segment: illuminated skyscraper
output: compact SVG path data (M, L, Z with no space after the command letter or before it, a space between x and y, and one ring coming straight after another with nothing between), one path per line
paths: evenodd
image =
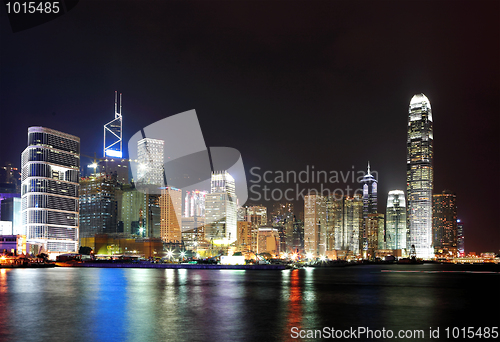
M427 259L434 257L434 251L432 243L432 201L433 179L433 130L431 104L427 97L423 94L418 94L413 96L410 102L407 131L407 216L408 234L407 245L411 253L415 252L416 257Z
M255 239L255 245L253 244L252 229L252 223L248 221L237 221L237 243L238 251L246 252L257 251L257 233Z
M305 206L304 211L304 249L306 253L310 253L315 257L319 257L325 255L326 249L326 197L315 192L311 192L303 198Z
M257 251L257 243L258 229L261 227L266 226L267 222L267 208L264 206L251 206L249 207L245 207L245 213L244 218L246 221L251 222L251 251Z
M26 231L28 243L42 247L45 253L54 254L78 251L79 227L79 177L80 155L80 141L78 137L47 128L41 127L29 127L28 132L28 147L22 152L22 208L23 230Z
M163 170L164 158L164 140L145 138L138 141L138 162L137 183L147 186L159 187L164 186L164 174Z
M363 229L363 202L360 195L355 195L352 197L344 197L343 214L343 235L344 250L346 250L354 255L360 255L362 246L361 233Z
M124 190L122 194L121 209L121 220L123 223L123 230L125 234L144 235L140 229L146 226L146 221L143 213L147 211L145 204L147 201L147 196L142 191L138 191L137 189L128 187Z
M179 243L182 241L181 228L182 198L182 190L171 187L166 187L161 189L160 203L161 213L161 237L164 242Z
M328 236L327 240L332 249L338 251L339 255L347 253L355 255L361 254L363 225L364 224L363 215L363 199L361 195L357 194L352 197L346 196L342 198L338 199L331 195L327 202L327 232Z
M383 231L384 233L384 214L380 213L371 213L373 214L368 214L368 216L365 220L367 240L367 245L366 254L365 258L370 259L374 258L376 254L376 249L385 249L384 238ZM382 239L382 243L378 242L380 237ZM381 244L383 248L380 248Z
M378 197L377 192L377 180L372 174L370 170L370 164L368 163L367 172L360 182L363 184L363 218L367 218L368 214L372 214L377 213L377 206L378 202L377 197Z
M206 191L193 190L195 191L186 191L184 207L184 217L205 217L205 200L207 193Z
M104 125L104 147L103 151L104 157L122 158L122 116L121 112L122 106L122 95L120 92L120 110L118 113L117 102L117 93L115 90L115 118L111 121Z
M121 193L117 193L118 185L116 175L112 176L101 173L89 178L81 178L80 183L79 199L80 205L80 220L79 231L80 239L85 238L92 237L96 234L123 232L118 230L118 206L117 195L121 197Z
M368 246L367 235L367 228L366 226L368 215L377 213L378 196L377 193L377 181L375 177L371 174L369 162L368 164L367 172L360 182L363 184L363 227L360 238L362 242L363 250L367 250Z
M237 239L237 202L235 190L235 182L233 177L226 171L212 172L211 181L211 193L206 195L205 206L206 223L205 238L217 244L225 244L233 242Z
M385 245L384 249L406 249L407 227L406 212L405 195L403 190L391 190L388 195L386 213L385 234Z
M457 219L457 248L459 256L465 256L465 241L464 230L463 221L462 223L460 219Z
M453 256L457 256L457 216L456 195L450 191L446 190L439 194L433 194L433 240L434 248L436 253L447 253L451 252Z
M270 227L259 227L258 232L257 253L268 253L274 256L278 256L280 252L279 234L278 229Z

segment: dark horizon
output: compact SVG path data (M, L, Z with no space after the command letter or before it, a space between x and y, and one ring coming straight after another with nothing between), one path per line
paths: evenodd
M366 171L367 161L379 176L379 211L384 212L388 190L406 189L406 130L409 101L414 94L424 93L431 102L434 121L434 193L450 190L457 194L458 216L464 224L466 252L500 251L500 237L497 216L500 186L491 179L490 173L500 169L500 104L500 27L498 16L500 5L497 1L440 1L431 3L390 1L239 2L211 1L159 2L105 1L101 2L80 2L63 16L27 30L12 33L4 6L0 14L0 74L1 104L0 162L20 166L20 154L26 146L28 127L39 125L81 137L81 154L102 156L103 125L114 118L114 91L123 94L124 147L134 132L163 118L192 109L196 110L207 147L225 146L237 149L242 156L248 182L254 179L249 170L258 166L263 171L300 171L313 165L317 171Z

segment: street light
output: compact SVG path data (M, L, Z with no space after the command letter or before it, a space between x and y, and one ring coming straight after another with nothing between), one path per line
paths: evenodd
M168 250L167 252L167 256L169 259L170 260L171 259L173 255L173 251L172 250Z

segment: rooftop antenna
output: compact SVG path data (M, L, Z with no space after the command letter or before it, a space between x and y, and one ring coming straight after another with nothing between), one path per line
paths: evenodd
M104 157L109 156L111 157L122 158L122 113L121 115L122 107L122 95L120 92L120 112L117 111L118 106L117 103L117 91L115 91L115 118L111 121L104 125L104 147L103 151ZM108 143L105 141L108 140Z
M120 110L118 113L117 108L117 91L115 91L115 119L117 118L121 118L122 108L122 93L120 93Z

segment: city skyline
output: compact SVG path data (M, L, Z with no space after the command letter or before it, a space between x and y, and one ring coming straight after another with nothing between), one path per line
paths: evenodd
M102 127L113 118L113 91L123 93L123 139L127 141L132 133L159 119L196 108L207 146L231 146L241 151L248 180L253 180L248 171L256 166L266 170L300 170L313 165L319 170L365 170L367 160L378 173L379 213L389 190L405 188L405 132L408 102L414 94L423 93L429 97L436 115L434 123L435 141L434 194L449 189L456 193L458 217L464 225L466 251L498 251L499 231L496 217L498 185L490 182L483 174L499 168L498 107L499 46L488 43L498 41L498 23L492 13L498 13L498 3L486 2L472 6L467 2L456 3L452 16L444 3L432 3L426 10L426 25L410 25L405 22L422 21L411 5L392 2L380 4L363 3L354 15L347 2L319 3L305 7L296 2L284 12L279 4L264 3L259 11L248 3L217 5L200 4L197 9L182 4L183 16L176 19L177 9L171 4L150 3L146 9L127 2L110 23L107 15L114 10L113 2L105 2L98 12L89 4L81 3L63 17L23 32L11 33L7 20L2 20L1 33L2 116L0 161L20 167L20 154L26 146L26 130L32 126L49 127L81 138L82 155L102 152ZM138 10L137 29L125 25L126 12ZM136 47L134 51L124 50L128 38ZM247 20L247 13L254 14L261 24ZM83 26L91 15L95 24L93 28ZM168 18L161 23L155 12L160 12ZM280 25L273 24L272 16L280 16ZM211 16L202 15L203 9L210 10ZM376 20L369 15L373 10L378 14ZM92 162L82 157L82 165Z

